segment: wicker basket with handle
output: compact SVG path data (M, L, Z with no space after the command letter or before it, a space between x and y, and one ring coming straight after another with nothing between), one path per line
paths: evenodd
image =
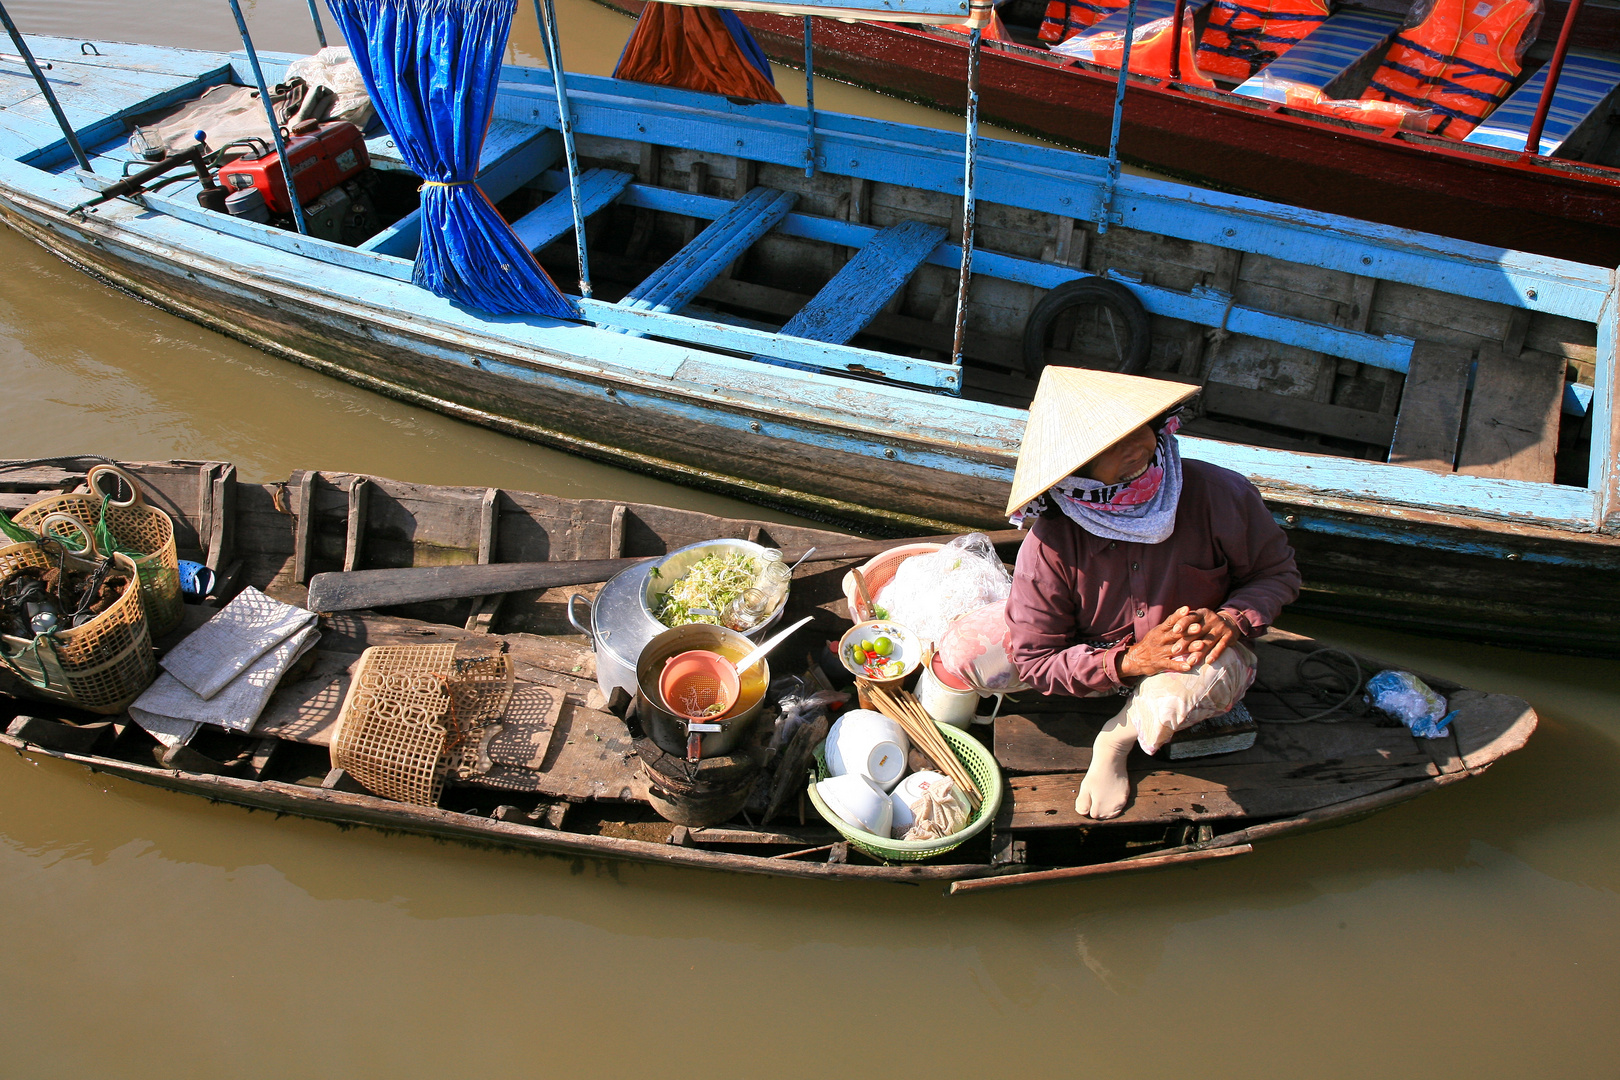
M62 701L91 712L113 715L122 711L152 683L157 671L135 563L128 555L113 554L114 568L126 576L129 583L114 604L83 625L28 639L0 634L0 657L7 668L35 694ZM46 569L64 564L72 570L93 571L96 562L70 554L60 555L35 542L0 547L0 582L23 568Z
M166 513L147 504L136 479L127 472L108 463L91 467L86 476L88 491L56 495L29 506L14 518L15 523L40 535L42 521L52 513L66 513L94 527L105 511L105 522L118 549L131 557L138 572L150 634L159 639L181 624L183 608L173 523ZM104 477L116 480L115 495L127 488L131 495L123 501L104 494L107 489L100 484ZM73 547L82 547L82 541L59 527L56 532Z

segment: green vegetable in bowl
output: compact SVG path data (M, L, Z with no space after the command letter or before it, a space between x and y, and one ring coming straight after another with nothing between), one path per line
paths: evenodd
M654 614L666 627L673 627L697 623L718 623L720 616L733 601L755 583L759 572L758 559L741 551L731 550L704 557L693 564L684 576L659 597Z

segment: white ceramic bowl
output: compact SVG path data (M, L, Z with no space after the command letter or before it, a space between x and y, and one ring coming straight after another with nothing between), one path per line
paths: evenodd
M894 788L905 774L909 740L898 723L871 710L853 710L837 720L829 731L824 751L829 771L833 775L862 775L886 792Z
M890 795L893 808L892 817L892 832L895 839L902 839L916 821L910 805L918 800L926 786L952 783L944 774L929 770L922 770L906 776L896 787Z
M826 778L816 785L816 794L837 816L858 829L881 836L888 836L892 825L893 806L888 795L868 778L858 773Z

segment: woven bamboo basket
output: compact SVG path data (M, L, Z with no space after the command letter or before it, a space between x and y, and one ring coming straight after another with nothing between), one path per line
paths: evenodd
M436 806L447 777L459 768L462 745L470 739L476 745L485 724L503 714L513 694L513 665L506 653L460 662L455 643L417 646L374 646L366 649L355 668L332 739L331 760L377 796L423 806Z
M5 653L5 666L26 682L33 692L95 713L114 714L121 712L155 680L157 670L135 561L123 554L114 554L115 567L127 575L131 583L112 606L84 625L30 640L0 634L0 649ZM58 565L58 557L43 550L35 542L0 547L0 580L25 567L47 568ZM66 562L72 569L92 570L96 563L69 555Z
M135 479L127 472L112 465L96 465L86 474L89 491L56 495L29 506L14 518L15 523L39 535L42 521L52 513L68 513L93 527L102 514L104 489L97 485L102 476L112 476L132 493L128 500L106 502L106 523L120 550L131 554L139 576L150 634L159 639L180 625L183 609L173 522L165 512L148 505ZM54 531L74 547L83 547L83 540L58 528Z

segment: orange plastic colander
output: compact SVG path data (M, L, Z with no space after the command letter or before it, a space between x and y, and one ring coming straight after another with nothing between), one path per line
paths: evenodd
M700 720L724 715L736 700L739 689L739 674L752 666L814 617L807 616L757 647L735 664L720 654L707 650L692 650L674 655L667 660L659 679L659 691L669 712L690 720Z

